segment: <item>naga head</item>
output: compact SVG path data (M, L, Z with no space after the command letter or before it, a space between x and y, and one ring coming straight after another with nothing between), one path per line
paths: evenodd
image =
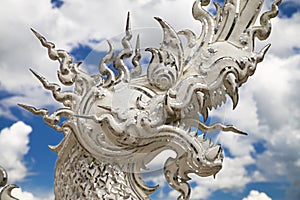
M178 199L190 199L191 190L190 186L187 182L191 179L187 174L195 174L201 177L215 176L222 168L223 157L223 153L221 145L213 145L210 139L205 139L203 135L197 137L196 143L198 144L194 146L192 144L191 147L198 147L198 149L191 151L186 152L176 158L177 159L170 158L166 161L164 169L165 176L170 185L175 189L181 193Z
M198 135L198 130L205 134L217 131L229 131L241 134L246 134L232 126L227 126L220 123L208 125L198 119L200 113L203 117L205 122L208 117L208 110L219 107L226 102L226 94L232 99L234 109L238 103L238 88L243 84L254 74L257 64L262 61L270 45L268 45L259 52L254 52L254 37L264 41L269 36L271 28L270 19L277 15L280 0L276 0L272 5L272 10L263 14L260 19L260 26L254 26L257 17L262 6L263 0L226 0L224 6L215 3L217 13L215 17L202 7L209 4L210 0L196 0L192 8L193 17L203 25L200 36L189 30L184 30L177 32L166 22L156 17L163 30L164 38L160 48L146 48L153 55L148 67L146 76L142 76L140 42L138 35L134 52L131 46L132 33L128 15L125 35L122 40L123 50L115 51L112 43L108 42L109 50L99 63L99 74L91 76L79 68L81 63L73 63L71 56L65 51L56 49L53 43L49 42L37 32L32 30L43 46L47 48L49 58L60 63L58 78L63 85L69 86L73 85L73 91L61 91L61 86L55 83L50 83L42 76L31 70L45 88L51 92L56 101L62 103L64 107L51 114L45 109L39 109L21 104L19 105L36 115L42 116L46 123L57 131L65 133L65 139L58 146L50 148L59 153L59 160L56 175L56 188L64 190L59 184L64 181L61 175L67 175L73 181L72 176L79 173L72 166L77 164L70 160L68 156L73 156L86 166L87 157L100 164L99 173L114 174L120 174L125 173L121 181L115 181L116 185L121 182L128 186L128 193L136 199L146 199L155 189L146 186L141 177L141 169L150 162L161 152L168 149L174 150L177 154L176 158L168 158L164 167L165 176L170 185L181 193L179 199L188 199L190 195L190 190L188 174L193 173L201 177L214 176L222 169L223 153L220 145L214 146L210 140ZM83 191L93 192L105 188L99 180L99 186L89 185L85 188L92 187L95 191L88 189ZM111 167L109 173L102 170L102 164ZM73 192L77 192L77 188L71 184L66 187ZM134 68L128 66L124 59L131 59ZM181 35L186 38L186 43L182 43ZM60 195L56 194L56 199L64 199ZM105 196L109 192L103 191L101 195ZM65 122L60 121L61 117L66 118ZM196 127L196 133L189 130ZM64 167L66 163L70 164L69 168ZM118 71L116 75L112 68ZM84 175L91 175L87 171Z

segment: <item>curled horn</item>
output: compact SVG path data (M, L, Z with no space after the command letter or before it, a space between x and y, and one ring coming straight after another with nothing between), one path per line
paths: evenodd
M59 109L52 114L49 114L48 110L44 109L45 108L38 109L34 107L22 104L19 104L17 105L37 116L42 116L45 123L49 126L54 129L58 132L63 132L63 127L62 127L58 125L61 121L60 122L61 117L65 117L71 119L74 114L75 113L71 110L67 108L63 108Z
M211 43L213 39L214 33L215 22L213 16L202 7L203 6L207 6L210 2L210 0L196 0L193 6L192 13L194 18L202 23L202 31L200 37L199 37L197 42L198 46L198 48L202 47L204 45Z
M113 62L112 61L114 57L114 50L112 45L109 40L108 42L107 40L109 47L109 51L106 56L102 59L99 65L99 72L102 74L106 75L107 77L103 86L104 87L105 87L109 86L115 82L115 75L113 71L106 65L111 62Z
M62 84L67 85L67 86L71 85L75 82L75 78L77 74L76 71L78 71L77 69L80 64L81 63L74 63L72 62L72 58L66 51L62 50L57 50L56 51L55 46L52 42L48 42L43 36L33 29L30 30L34 33L34 34L40 41L42 45L48 49L48 54L50 59L53 60L58 60L60 64L60 69L58 72L58 77Z
M118 70L119 74L118 80L119 79L120 79L128 83L131 77L130 71L126 65L124 63L123 59L131 57L132 53L132 48L130 42L130 41L132 37L131 27L130 20L130 14L129 11L127 17L126 30L126 34L123 38L122 40L122 44L124 48L117 56L114 62L114 67Z
M71 103L75 100L78 100L78 96L75 93L71 92L61 92L61 88L58 84L54 83L49 83L46 78L40 75L36 72L31 69L30 70L40 82L41 82L45 89L50 90L52 93L54 98L59 102L63 103L63 105L67 107L71 107L73 104Z
M260 21L260 25L262 26L257 26L253 28L253 36L258 38L260 40L264 40L268 38L271 32L272 25L271 24L270 19L275 18L278 14L278 7L282 0L277 0L272 4L272 8L271 10L266 12L261 16Z

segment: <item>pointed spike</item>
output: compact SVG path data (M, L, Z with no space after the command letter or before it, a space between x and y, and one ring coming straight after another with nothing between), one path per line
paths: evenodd
M55 153L58 153L61 148L58 147L60 146L56 146L48 145L48 148Z
M219 146L215 146L215 147L210 148L206 154L205 156L207 160L212 161L214 161L218 156L220 152L220 148Z
M56 84L50 84L48 80L44 77L33 70L31 69L29 69L32 74L40 81L45 89L52 91L52 92L55 98L55 95L57 95L57 91L58 92L62 89Z
M200 106L200 109L202 109L204 104L203 93L199 91L197 91L196 94L198 102Z
M48 115L48 111L45 109L38 109L34 107L18 103L17 105L30 112L34 114L34 115L43 116Z
M28 110L33 107L27 105L18 103L17 105L27 110Z
M210 147L210 139L204 139L203 143L202 143L204 148L207 149Z
M109 46L109 51L110 53L113 48L112 44L108 39L107 42Z
M31 28L31 30L40 41L41 44L48 49L48 55L51 60L58 60L59 56L57 51L53 48L55 48L55 44L51 42L48 42L45 37L44 37L36 31L35 30Z
M238 88L236 88L236 89L232 96L230 96L232 100L233 104L233 109L235 109L238 103L239 97L238 92Z
M140 36L138 33L136 43L136 50L140 50L141 45L140 44Z
M43 36L39 33L33 29L31 27L31 30L34 34L40 41L43 46L49 49L53 49L55 48L55 44L51 42L48 42L44 36ZM56 56L55 58L58 56L56 55L49 55L52 60L51 56ZM51 52L52 54L55 52ZM55 60L57 59L52 59ZM57 53L56 51L55 53Z
M208 116L208 109L204 107L203 106L201 113L203 117L205 123L206 120L207 122Z
M107 106L99 105L96 106L100 108L101 108L110 112L112 111L112 108Z
M197 139L199 142L203 142L204 140L204 136L205 138L204 134L202 134L198 136Z
M100 73L103 74L107 75L107 79L105 81L104 85L105 87L111 85L115 80L115 75L113 71L108 67L107 66L106 64L111 63L114 58L114 51L113 46L109 40L107 40L108 46L109 46L109 50L107 54L103 57L99 64L99 66L98 68Z
M44 37L32 28L30 28L30 29L39 40L44 39Z
M198 129L194 130L190 130L193 128L190 128L189 131L189 135L192 135L190 136L196 137L198 133Z
M164 30L165 34L167 29L168 30L167 33L171 35L170 36L178 38L176 31L165 21L159 17L154 17L159 23Z
M83 62L82 61L75 63L75 67L74 65L75 69L77 69L81 66L79 65L82 65Z
M126 32L132 31L131 30L131 24L130 17L130 13L129 10L127 14L126 27Z
M268 50L270 49L271 45L272 44L269 44L267 45L263 48L262 48L260 52L255 56L256 58L257 63L258 63L262 62Z
M109 46L109 50L107 54L103 59L104 62L107 63L111 62L112 58L113 60L114 54L114 48L112 44L108 39L107 42Z
M133 77L134 76L140 76L142 72L142 68L140 64L141 55L140 50L141 47L140 42L140 36L138 33L136 40L135 54L132 60L132 62L134 66L134 67L131 72L131 76Z
M236 81L236 77L232 74L228 74L224 82L224 84L226 88L227 93L230 97L233 103L233 109L235 109L238 103L239 98L238 91L238 87Z
M179 56L181 57L183 52L183 51L180 39L179 38L176 31L165 21L158 17L154 17L159 23L163 29L164 37L162 45L170 46L175 49L174 50L178 51Z
M29 69L32 74L45 86L45 85L47 81L45 78L30 68L31 69Z
M230 131L234 133L242 135L247 135L245 136L249 135L247 133L240 130L231 125L232 126L228 126L228 131Z
M114 47L110 41L108 39L107 42L109 46L109 50L107 54L103 59L104 63L106 63L106 64L110 62L112 62L112 61L114 58Z
M33 70L34 69L29 68L29 71L34 75L38 77L41 75L37 75L39 74Z

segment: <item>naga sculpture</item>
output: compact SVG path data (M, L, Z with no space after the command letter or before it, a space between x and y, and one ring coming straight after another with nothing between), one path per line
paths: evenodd
M55 172L54 199L149 199L149 195L155 191L157 187L150 187L142 180L141 171L163 150L172 150L176 152L176 157L167 159L164 165L164 175L170 186L179 192L179 199L189 199L191 192L188 174L193 173L203 177L215 175L222 169L223 154L221 146L212 144L204 135L216 131L228 131L240 134L247 134L232 126L219 123L209 125L199 120L200 114L206 122L210 110L222 106L228 95L233 103L233 109L237 106L239 97L238 90L255 71L257 64L261 62L270 45L265 46L258 52L254 52L255 37L262 41L269 37L271 30L270 19L276 17L280 0L273 2L271 10L260 15L260 25L255 24L265 0L226 0L223 6L215 2L216 16L209 13L204 7L209 5L210 0L195 0L192 10L193 17L201 23L203 31L198 35L190 30L175 31L167 22L159 18L155 18L163 29L163 41L159 48L146 48L152 55L145 76L142 72L140 40L138 36L134 50L131 45L132 34L129 14L127 20L126 31L122 40L123 50L115 51L112 43L108 41L108 54L99 62L99 74L89 75L80 69L80 63L74 63L70 55L66 51L56 50L55 45L34 30L33 32L47 50L50 58L59 62L58 78L63 85L74 86L73 91L63 92L58 84L48 82L45 77L32 70L31 71L42 84L44 88L52 93L55 100L64 106L53 113L49 113L46 109L39 109L23 104L18 104L34 114L43 117L45 123L59 132L63 132L65 137L59 145L50 148L58 154ZM132 69L124 60L132 60Z

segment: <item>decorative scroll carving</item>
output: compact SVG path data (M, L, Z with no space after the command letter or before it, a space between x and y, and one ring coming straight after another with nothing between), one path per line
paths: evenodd
M260 52L254 52L254 39L267 40L271 30L270 19L277 15L280 0L273 2L271 10L260 16L260 26L254 26L264 0L226 0L223 7L216 2L217 15L213 16L204 8L210 1L196 0L192 9L193 17L202 24L202 31L199 36L190 30L175 31L169 24L160 18L156 18L163 30L164 38L160 48L147 48L146 51L152 52L152 58L147 69L147 74L142 77L140 40L138 36L135 50L133 50L130 42L132 38L130 19L128 14L125 34L122 40L123 50L116 53L111 42L108 42L108 54L99 62L99 74L96 78L82 71L79 67L81 63L74 63L70 55L65 51L56 49L54 44L48 41L36 31L32 30L43 46L47 48L50 59L59 61L58 77L62 84L75 86L73 92L62 92L58 84L49 82L41 75L31 70L45 88L52 93L56 101L60 102L64 107L51 114L45 109L37 109L31 106L20 104L20 106L36 115L43 117L47 125L66 135L58 146L50 148L59 154L55 174L55 199L149 199L149 195L157 188L147 186L142 179L141 170L161 152L170 149L176 152L176 158L168 158L164 166L164 172L166 179L172 187L180 193L179 199L189 199L191 191L188 174L193 173L203 177L215 175L222 169L223 154L221 146L213 144L202 135L198 135L198 129L205 134L220 130L245 135L245 133L232 126L219 123L208 125L198 120L200 115L207 121L209 110L222 106L226 101L226 94L232 99L234 109L238 103L238 88L247 81L250 76L254 74L257 64L262 61L270 45L265 46ZM131 58L134 67L131 71L123 60ZM184 43L179 35L184 36L188 42ZM113 73L110 63L118 73ZM67 118L63 123L61 117Z

